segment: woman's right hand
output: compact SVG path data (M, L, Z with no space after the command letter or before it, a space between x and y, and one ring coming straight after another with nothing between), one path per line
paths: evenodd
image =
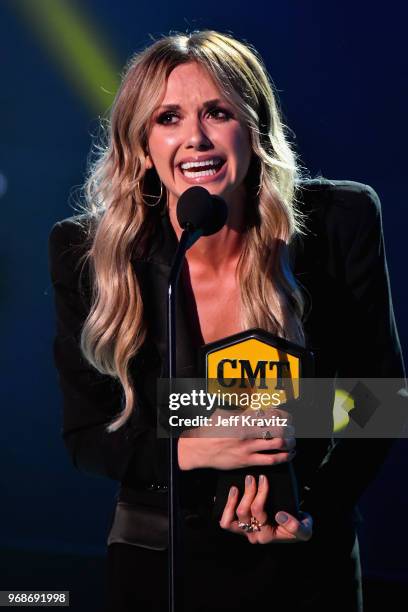
M197 428L186 430L181 434L178 443L178 462L181 470L188 470L200 468L211 468L223 470L234 469L250 466L265 466L278 464L291 461L295 455L295 449L296 441L294 435L294 429L290 424L283 427L247 427L233 433L235 437L209 437L208 428ZM290 423L290 415L281 410L274 409L273 414L286 417Z

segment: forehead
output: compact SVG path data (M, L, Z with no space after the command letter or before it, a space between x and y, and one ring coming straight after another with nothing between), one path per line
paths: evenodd
M176 67L170 74L166 82L162 104L177 104L181 105L184 103L214 99L223 97L222 93L217 86L204 67L194 62L190 62Z

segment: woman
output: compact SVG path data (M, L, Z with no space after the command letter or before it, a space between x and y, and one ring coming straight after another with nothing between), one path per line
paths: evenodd
M55 290L58 328L55 343L55 357L64 399L64 440L77 468L121 481L119 498L108 542L108 610L165 610L167 590L167 445L156 434L155 388L165 363L167 278L180 231L175 212L178 198L189 186L198 184L227 201L227 225L214 236L202 238L188 251L179 297L178 328L178 377L194 377L199 346L250 328L261 328L313 350L317 377L332 379L336 376L403 377L403 368L388 289L378 200L370 188L355 183L316 181L297 185L298 172L265 68L254 50L227 35L206 31L163 38L131 60L113 106L106 145L89 173L85 213L55 224L50 237L51 272ZM257 437L210 439L191 429L180 437L178 444L184 538L184 589L187 610L246 610L251 604L284 605L286 610L362 610L358 549L353 524L353 506L382 461L389 442L298 440L295 459L293 436ZM211 519L218 472L222 470L293 461L300 483L303 513L298 519L281 512L272 518L264 512L269 480L248 478L242 498L232 486L220 523ZM346 349L351 340L358 343L359 360ZM255 516L258 530L242 529ZM331 420L331 401L326 408Z

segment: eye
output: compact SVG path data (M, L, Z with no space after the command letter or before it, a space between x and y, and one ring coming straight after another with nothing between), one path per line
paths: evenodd
M231 116L233 116L231 112L221 107L217 106L217 107L210 108L208 112L208 116L218 121L227 121L233 117Z
M172 111L166 111L160 114L159 114L157 118L156 117L156 122L162 125L169 125L177 123L179 117L178 116L176 112Z

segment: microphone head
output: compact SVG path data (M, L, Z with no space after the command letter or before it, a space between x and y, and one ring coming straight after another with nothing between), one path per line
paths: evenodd
M177 219L179 224L182 229L190 231L202 231L202 236L208 236L217 233L225 224L227 217L227 206L224 200L218 196L213 196L204 188L200 186L193 186L185 191L179 198L177 206Z

